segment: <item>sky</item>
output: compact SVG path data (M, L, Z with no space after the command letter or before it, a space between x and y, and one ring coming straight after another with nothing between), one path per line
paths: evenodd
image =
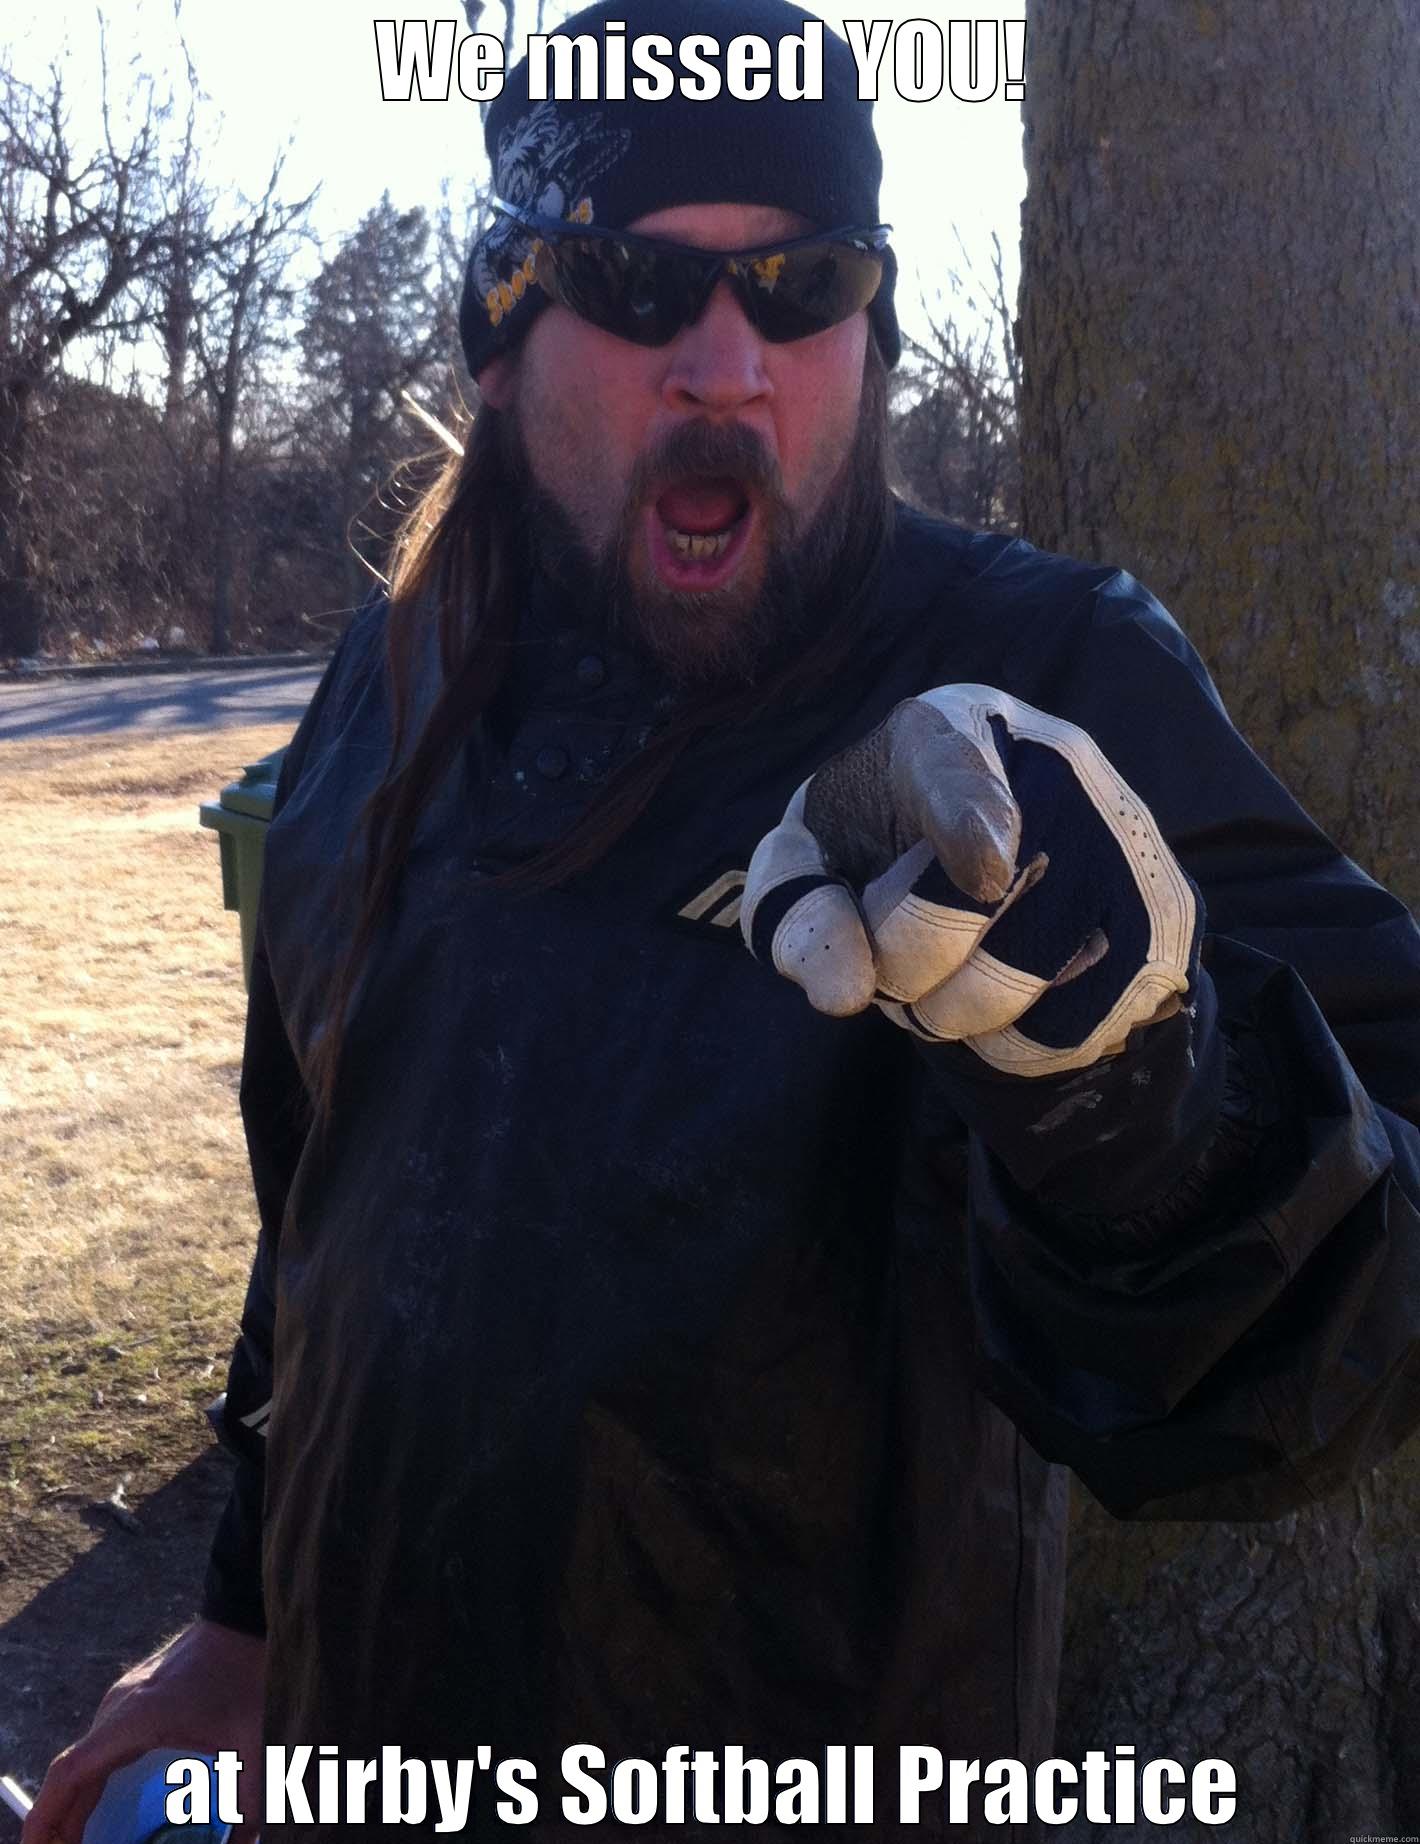
M209 101L209 162L217 177L259 192L278 149L289 143L286 170L292 195L321 186L315 221L320 235L331 243L388 190L398 206L437 205L442 178L475 180L486 172L477 106L454 91L449 101L383 101L374 32L375 18L457 18L465 31L457 0L421 11L335 0L176 0L145 0L105 0L107 54L119 90L128 67L154 74L180 66L179 27ZM1018 281L1019 206L1024 189L1019 103L1004 100L960 101L944 86L935 100L903 101L892 85L897 37L891 37L874 117L884 154L883 219L893 224L901 272L897 307L904 329L922 339L945 304L970 324L989 290L992 234L1000 236L1011 305ZM39 77L50 57L61 56L74 80L76 122L97 93L97 15L92 0L5 0L0 39L22 74ZM934 22L949 43L945 0L917 0L894 6L880 0L876 9L854 7L851 17ZM480 29L503 35L503 7L487 5ZM553 31L572 6L546 0L545 28ZM843 12L826 5L816 9L831 26L842 29ZM911 84L911 42L903 40L903 81ZM950 69L960 89L970 77L959 58ZM520 23L530 25L535 0L520 0ZM966 292L950 301L952 272L962 277ZM1020 18L1024 5L1018 0L1004 18Z

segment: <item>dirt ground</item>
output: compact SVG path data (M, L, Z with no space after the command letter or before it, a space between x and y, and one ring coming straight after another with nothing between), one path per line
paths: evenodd
M227 1474L201 1411L222 1386L256 1229L237 1106L244 1005L236 916L222 909L216 836L197 825L197 805L289 736L289 725L148 737L97 737L0 744L0 1342L0 1769L34 1791L50 1754L81 1729L106 1683L190 1616ZM18 1826L0 1810L0 1844L18 1836Z

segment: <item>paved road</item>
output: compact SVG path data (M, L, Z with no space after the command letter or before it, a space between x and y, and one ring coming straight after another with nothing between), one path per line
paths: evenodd
M294 729L319 680L323 664L308 666L204 670L107 678L0 684L0 741L106 732L168 731L286 722Z

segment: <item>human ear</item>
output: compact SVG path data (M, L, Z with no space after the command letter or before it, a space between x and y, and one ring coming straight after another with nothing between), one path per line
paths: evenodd
M480 370L475 381L480 394L486 404L494 410L502 412L510 408L514 396L516 380L516 363L513 353L505 352L495 356Z

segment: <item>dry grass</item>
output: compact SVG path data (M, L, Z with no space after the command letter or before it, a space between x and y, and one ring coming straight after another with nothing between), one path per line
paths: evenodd
M0 742L0 1438L0 1531L41 1502L106 1496L126 1473L138 1489L192 1456L208 1439L199 1408L222 1385L255 1234L255 1214L236 1104L244 1009L236 915L223 911L215 835L198 827L196 805L289 735L289 725L162 736Z

